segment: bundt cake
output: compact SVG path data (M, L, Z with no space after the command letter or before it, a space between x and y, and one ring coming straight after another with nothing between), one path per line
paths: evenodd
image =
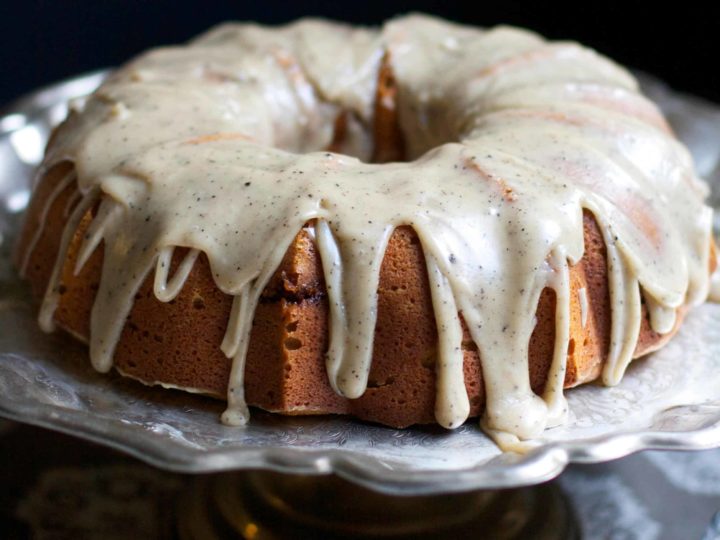
M660 347L677 329L687 308L705 300L714 258L706 186L696 177L690 156L626 70L577 43L549 42L528 31L506 26L483 30L414 14L392 20L379 29L360 29L320 20L304 20L275 29L249 24L223 24L185 46L154 49L119 69L56 130L49 143L17 248L17 265L42 303L38 320L45 331L58 327L89 344L92 365L146 382L228 398L223 421L234 426L248 421L247 404L283 414L342 413L396 427L435 422L451 429L480 414L484 429L504 446L536 437L568 412L562 389L600 378L608 386L619 382L631 359Z

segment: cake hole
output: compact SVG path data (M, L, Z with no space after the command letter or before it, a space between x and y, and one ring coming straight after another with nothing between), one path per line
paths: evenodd
M299 340L291 337L284 340L284 346L286 350L297 350L301 348L303 343Z
M203 298L201 297L195 297L192 302L192 305L194 309L200 310L205 309L205 303Z
M287 332L292 333L296 331L298 326L298 322L296 321L292 321L286 325L286 328Z
M570 339L568 345L568 347L567 352L568 356L572 356L574 354L575 346L575 341L574 339Z
M395 382L395 378L391 376L384 381L380 381L376 379L370 379L367 384L367 388L379 388L384 386L391 385Z
M436 362L436 357L434 352L424 357L421 361L422 366L429 369L434 369Z

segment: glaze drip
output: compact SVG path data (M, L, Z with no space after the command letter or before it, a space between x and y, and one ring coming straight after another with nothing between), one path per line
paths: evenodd
M233 360L224 422L235 425L248 421L243 386L244 364L254 312L262 292L300 228L311 222L322 263L330 309L329 381L337 393L352 399L365 393L371 364L380 267L391 232L402 224L414 228L424 251L438 332L436 419L450 429L465 422L470 409L464 384L461 315L480 353L487 400L482 426L508 449L563 420L568 408L562 393L570 335L570 266L583 258L583 210L593 213L607 246L612 311L611 350L602 378L607 385L619 382L636 348L644 297L653 329L664 334L673 328L678 307L703 300L708 292L711 212L703 203L706 188L695 176L688 152L671 136L659 111L637 91L636 81L621 67L574 43L548 43L528 31L504 27L482 31L420 16L398 18L376 31L307 19L272 31L255 25L225 24L186 46L152 50L116 72L64 126L49 151L45 166L72 161L82 199L69 219L40 317L44 329L51 329L60 275L69 241L83 215L100 200L79 257L76 272L101 242L105 245L102 277L91 318L90 352L94 366L103 372L111 368L114 349L138 288L154 269L155 296L167 302L179 292L199 253L206 254L217 287L235 298L221 350ZM399 122L411 161L379 165L323 149L331 145L338 115L349 114L353 128L343 150L368 159L375 86L383 57L388 58L396 81ZM545 287L554 290L556 336L552 363L543 397L531 391L528 372L528 347L539 297ZM176 247L189 249L171 278L169 264Z

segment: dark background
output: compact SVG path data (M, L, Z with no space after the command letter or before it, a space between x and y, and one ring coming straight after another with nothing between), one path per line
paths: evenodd
M116 65L149 46L181 42L225 19L254 20L266 23L280 23L306 15L319 15L355 23L376 24L393 15L410 11L424 11L465 23L487 26L502 23L530 27L551 38L579 40L627 65L660 76L677 89L720 102L720 11L717 0L702 5L677 0L664 6L651 0L618 2L578 0L574 2L521 2L506 0L458 2L440 1L396 2L369 2L342 0L309 2L268 1L98 0L0 0L0 105L41 85L97 68Z

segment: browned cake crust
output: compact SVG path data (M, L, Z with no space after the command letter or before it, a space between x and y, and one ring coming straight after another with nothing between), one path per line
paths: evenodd
M413 229L401 226L392 234L381 269L372 367L367 391L359 399L349 400L334 394L326 375L324 357L328 342L328 308L320 259L308 228L300 231L262 297L254 319L245 377L247 404L283 414L312 414L341 413L397 427L434 422L435 374L437 335L423 252ZM145 279L125 325L115 355L115 366L124 374L150 384L159 383L193 389L224 398L232 362L219 350L233 301L214 285L206 257L199 257L181 292L175 299L165 304L154 298L152 274ZM584 212L585 254L571 270L571 326L565 387L569 387L597 379L609 350L611 318L605 244L592 214ZM70 185L58 195L43 222L42 209L51 192L73 165L63 162L47 172L38 185L30 205L17 251L18 261L25 253L36 230L43 230L30 255L26 275L36 297L45 291L59 248L63 227L77 198L77 186ZM58 327L87 342L91 309L101 274L103 247L98 248L76 277L72 272L83 235L93 216L88 212L74 235L62 273L60 303L54 317ZM532 389L542 393L552 358L555 335L555 294L550 288L543 292L537 310L537 323L530 342L529 361ZM376 102L375 138L377 162L402 157L402 140L395 117L393 79L386 62L381 71ZM479 353L465 329L464 350L465 383L471 405L471 417L482 413L485 397ZM685 309L681 309L674 331L662 336L651 330L645 308L640 337L635 353L636 357L662 346L677 329ZM586 325L581 324L582 312L578 291L584 287L587 299ZM185 254L178 248L174 255L172 272Z

